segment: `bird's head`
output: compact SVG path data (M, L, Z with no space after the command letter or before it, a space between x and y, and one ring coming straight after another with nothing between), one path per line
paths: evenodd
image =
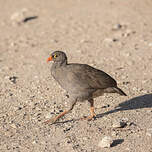
M52 61L54 61L56 63L62 63L60 64L65 63L67 63L67 57L65 53L61 51L56 51L52 53L51 52L49 59L48 57L47 62Z

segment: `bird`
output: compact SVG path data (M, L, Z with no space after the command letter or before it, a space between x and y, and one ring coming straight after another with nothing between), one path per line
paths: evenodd
M118 93L118 94L123 96L127 96L126 93L119 88L115 79L113 78L108 74L103 71L86 64L72 63L68 63L68 61L66 53L62 51L53 51L55 52L51 53L47 60L47 62L53 61L53 63L51 67L51 75L66 92L69 99L69 103L68 108L55 117L52 118L44 122L47 123L52 123L50 124L56 123L57 120L65 115L71 111L77 102L82 102L86 100L90 103L90 115L87 117L81 119L83 119L90 120L96 116L94 108L94 98L101 96L105 93Z

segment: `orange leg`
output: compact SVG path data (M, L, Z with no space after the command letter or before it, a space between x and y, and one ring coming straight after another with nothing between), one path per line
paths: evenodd
M76 102L72 102L72 104L71 104L69 109L64 111L57 116L46 121L45 122L46 124L51 123L51 124L55 123L58 119L62 117L66 114L70 112L73 108Z
M60 114L57 116L46 121L45 122L46 124L49 123L53 124L54 123L60 118L65 115L65 114L69 112L70 111L66 110L64 111Z
M97 115L95 114L94 109L94 100L92 99L87 100L90 102L90 116L89 116L85 118L80 119L82 120L90 120Z

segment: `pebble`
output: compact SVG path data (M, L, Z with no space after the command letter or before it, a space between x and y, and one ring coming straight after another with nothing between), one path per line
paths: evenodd
M14 25L18 24L19 25L33 19L35 19L39 16L32 16L34 15L30 16L32 15L28 15L32 13L30 12L29 11L27 8L23 8L23 9L17 12L16 12L13 14L12 15L10 18L12 22L13 26Z
M113 131L111 133L112 136L117 136L119 134L117 132Z
M109 136L105 136L100 142L99 140L98 146L102 148L110 148L113 142L113 139Z
M11 21L12 19L13 24L20 24L24 21L26 12L28 11L25 7L24 9L20 10L22 11L16 12L11 16Z
M104 42L108 43L112 43L113 41L114 40L110 38L106 38L105 37Z
M12 128L16 129L17 128L15 124L14 123L10 125Z
M38 142L34 140L32 143L35 144Z
M10 45L12 47L16 46L17 44L15 42L11 42Z
M113 123L112 127L115 128L122 128L126 126L127 124L125 121L121 120L115 120Z
M8 78L10 79L9 80L13 83L15 84L16 83L16 79L19 77L13 76Z
M136 32L137 31L133 31L129 29L127 29L125 33L122 35L125 37L127 37L131 35L131 34L135 34Z
M130 35L132 31L128 29L128 31L127 29L123 36L126 37L130 36Z
M104 42L105 44L110 46L115 42L120 41L118 39L114 38L106 38L103 40L103 44Z
M125 81L124 80L123 85L127 85L131 83L129 81Z
M133 91L137 91L139 89L137 87L133 87L132 89Z
M113 30L118 30L122 28L122 25L120 24L115 24L112 29Z
M79 43L89 43L90 41L85 39L83 39L79 41L81 42Z

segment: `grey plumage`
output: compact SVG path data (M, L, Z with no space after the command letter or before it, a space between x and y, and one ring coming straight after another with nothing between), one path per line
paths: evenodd
M117 87L117 83L111 76L104 72L88 65L86 64L81 64L73 63L69 64L67 61L67 57L65 53L61 51L56 51L51 54L51 58L54 62L51 69L51 73L54 78L61 86L63 88L67 91L70 98L71 105L68 112L73 109L71 107L73 108L74 104L78 101L82 101L87 100L93 105L93 98L100 96L104 93L118 93L118 94L126 96L126 95L121 89Z

